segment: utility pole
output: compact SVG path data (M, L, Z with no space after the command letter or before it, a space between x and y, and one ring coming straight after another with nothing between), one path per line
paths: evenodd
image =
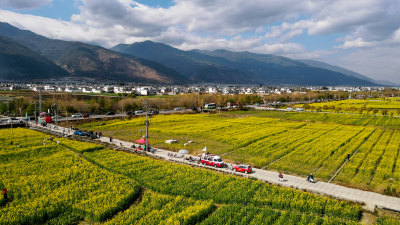
M148 118L149 118L148 113L148 104L147 99L144 103L146 115L146 123L145 121L146 126L145 141L145 151L149 151L148 136L149 121Z
M56 125L58 128L58 110L56 107L56 114L55 112L56 116L55 114Z
M42 97L41 88L39 88L39 115L42 111Z
M66 108L66 119L67 129L68 127L68 112Z
M34 116L35 114L35 123L37 126L37 115L36 104L36 100L34 105L35 107Z
M148 113L146 110L146 138L145 136L146 141L146 145L145 147L146 151L149 151L148 136L149 121L148 118Z

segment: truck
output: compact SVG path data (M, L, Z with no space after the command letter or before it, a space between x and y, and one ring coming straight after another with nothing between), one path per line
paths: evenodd
M225 167L225 163L223 161L220 156L206 153L203 153L200 159L200 163L204 165L207 165L221 168Z

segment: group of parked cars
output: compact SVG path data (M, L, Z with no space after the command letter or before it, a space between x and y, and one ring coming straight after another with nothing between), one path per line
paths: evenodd
M75 128L74 133L74 135L81 136L86 136L92 139L97 139L98 137L97 135L92 132L94 131L87 131L89 132L78 130L80 129Z
M76 113L71 116L74 118L80 118L78 117L88 118L90 115L87 113L84 114L80 113Z
M129 111L126 113L128 116L136 115L140 115L144 113L146 113L142 110L141 109L134 111L135 112ZM160 112L157 110L149 110L149 114L152 115L156 115Z

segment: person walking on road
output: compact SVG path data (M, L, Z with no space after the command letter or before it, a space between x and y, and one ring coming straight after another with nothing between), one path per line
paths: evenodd
M100 130L99 134L99 138L103 137L102 136L102 132Z
M111 143L113 141L113 139L110 135L109 141L110 140Z
M279 176L279 181L282 182L283 180L283 174L280 172L278 176Z

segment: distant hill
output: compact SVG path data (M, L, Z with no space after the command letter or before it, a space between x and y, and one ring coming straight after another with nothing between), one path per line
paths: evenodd
M194 82L231 83L259 83L275 85L307 85L330 86L346 85L349 86L374 86L378 85L372 80L369 80L362 77L356 77L328 69L310 66L303 62L279 56L262 54L258 54L247 52L233 52L225 50L207 51L194 50L190 51L183 51L164 44L147 41L144 42L134 43L130 45L122 44L113 47L112 50L157 62L173 69L177 71L184 76Z
M240 83L247 84L257 82L254 78L248 77L246 73L235 69L229 66L229 61L224 59L210 56L194 51L184 51L177 49L165 44L148 41L139 43L135 43L131 45L121 44L110 49L115 51L146 59L160 63L177 71L188 79L194 82L211 83ZM221 59L224 63L220 63Z
M367 80L372 82L376 82L376 81L368 77L355 72L344 68L342 67L336 66L322 62L314 60L299 60L302 62L310 66L320 68L326 69L342 73L343 74L361 79Z
M175 71L160 64L128 55L121 54L98 46L83 43L50 39L36 34L30 31L21 30L6 23L0 23L0 34L9 38L23 45L33 51L49 59L69 73L71 76L87 78L95 80L116 80L136 82L176 83L186 82L185 78ZM23 63L21 66L25 66Z
M0 36L0 80L20 80L33 79L31 80L54 78L60 78L68 75L69 73L59 67L51 61L35 52L16 42L8 38Z

